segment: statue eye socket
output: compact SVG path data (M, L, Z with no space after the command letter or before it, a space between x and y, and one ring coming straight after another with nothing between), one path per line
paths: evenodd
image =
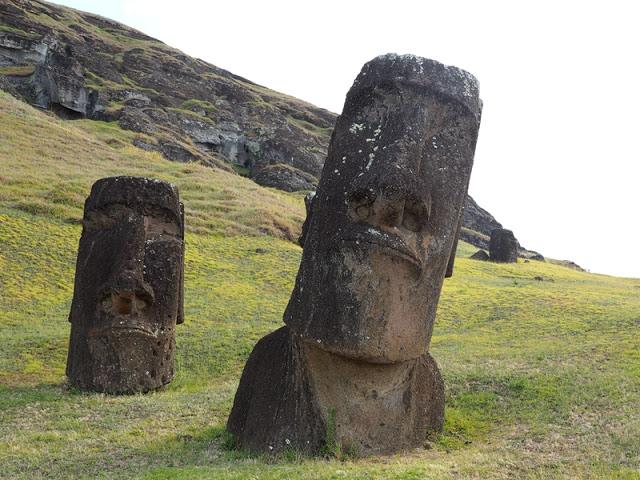
M423 201L412 199L405 202L402 225L407 229L414 232L419 232L425 228L429 219L429 210L426 203Z
M372 205L376 198L376 194L372 188L366 188L362 189L359 189L353 192L350 196L349 200L353 206Z
M84 227L89 230L98 230L111 229L123 221L130 214L130 210L125 207L115 204L117 205L111 205L103 209L89 212L83 222Z
M376 197L375 191L371 188L362 188L354 191L350 194L348 200L349 204L349 208L355 218L366 220L372 213L372 207Z
M180 235L180 228L175 222L162 218L150 216L145 216L144 221L145 235L147 239L166 237L166 236L178 238Z

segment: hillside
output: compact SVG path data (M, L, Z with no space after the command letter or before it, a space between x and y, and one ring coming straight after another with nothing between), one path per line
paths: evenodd
M228 449L223 430L242 367L257 338L280 326L300 257L300 248L285 239L297 236L303 215L302 196L266 189L234 174L194 164L179 164L129 145L132 134L111 123L88 121L64 123L0 92L0 374L0 479L60 478L372 479L473 478L640 478L640 339L637 334L640 318L640 281L584 273L542 262L503 265L467 260L473 248L462 242L454 276L446 281L439 307L432 350L444 375L447 399L445 431L422 449L392 457L308 459L291 452L278 458L255 457ZM142 174L173 181L179 186L186 208L187 235L185 324L178 327L178 375L166 390L154 394L114 397L70 391L64 387L64 367L69 330L69 311L82 203L94 179L111 174Z
M4 0L0 5L0 86L38 107L51 110L63 118L72 119L85 118L111 122L131 132L126 141L143 149L158 152L166 158L180 162L196 162L225 169L232 168L262 185L289 191L314 189L321 171L336 115L297 99L268 89L201 60L190 57L138 31L103 17L36 0ZM468 196L465 208L463 239L481 248L488 248L488 237L493 229L502 227L500 223Z
M6 84L34 105L52 110L65 118L88 118L118 122L123 128L146 135L133 141L142 148L161 152L167 158L181 162L195 161L222 166L221 159L253 175L268 165L287 164L298 170L298 177L315 182L322 165L335 115L292 97L273 91L198 59L190 57L142 33L103 17L44 2L27 0L11 0L0 3L0 74L4 74ZM303 183L295 189L312 188L312 183Z

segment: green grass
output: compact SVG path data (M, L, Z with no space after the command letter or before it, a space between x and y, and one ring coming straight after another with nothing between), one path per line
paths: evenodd
M25 77L32 75L35 71L35 66L31 65L25 66L18 66L4 67L0 67L0 75L10 76Z
M456 256L464 257L468 257L472 255L478 251L478 248L470 244L463 241L459 241L457 247Z
M278 327L293 284L301 252L285 232L298 232L303 210L301 195L288 195L259 187L236 175L196 165L172 163L129 146L130 135L113 124L57 121L0 93L0 371L0 478L285 479L369 479L600 478L639 479L640 472L640 281L585 273L542 262L495 264L462 258L476 250L461 242L454 277L445 281L431 350L440 365L446 384L446 420L444 433L432 436L425 447L403 454L373 458L309 459L290 451L276 458L249 455L232 450L223 429L242 368L257 338ZM69 391L64 385L69 310L82 204L93 180L114 173L143 174L178 183L187 208L185 324L178 326L177 376L166 390L146 395L115 397Z
M12 34L17 35L28 40L37 40L41 36L34 32L27 32L21 29L7 25L0 25L0 32Z
M197 99L190 99L182 103L182 109L196 111L204 111L206 115L211 112L215 112L217 109L217 107L209 102Z
M333 128L323 128L319 126L304 120L288 116L287 121L291 124L300 128L309 134L324 137L330 137L331 132Z

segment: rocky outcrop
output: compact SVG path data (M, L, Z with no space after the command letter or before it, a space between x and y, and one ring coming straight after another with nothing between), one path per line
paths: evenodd
M495 219L491 214L479 206L475 200L470 196L468 194L465 203L463 218L463 226L473 231L478 232L489 237L492 231L499 228L502 228L502 224Z
M304 190L314 190L316 187L316 180L314 176L303 171L287 165L281 164L267 166L261 169L254 175L254 180L261 185L271 187L290 192Z
M121 127L141 133L137 143L158 151L171 160L196 161L222 166L224 162L240 166L252 176L269 165L284 164L301 171L293 176L309 179L298 184L304 189L317 182L336 115L291 97L270 90L224 70L189 56L135 30L102 17L35 0L11 0L0 4L3 28L0 32L0 74L4 83L33 105L54 111L64 118L87 118L119 122ZM295 182L284 180L281 184L292 189ZM274 183L273 175L262 175L266 182Z
M583 272L588 271L574 262L569 260L550 260L550 262L554 264L559 265L575 270Z
M70 47L61 45L52 35L46 35L38 40L32 40L10 32L0 33L0 72L4 71L7 77L6 81L20 94L34 105L41 108L53 110L64 118L79 118L93 115L98 93L84 86L83 67L72 57Z

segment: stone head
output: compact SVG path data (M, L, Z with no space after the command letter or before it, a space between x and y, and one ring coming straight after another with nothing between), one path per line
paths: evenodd
M67 371L70 382L79 388L116 393L127 393L152 390L169 382L173 378L176 324L183 323L183 279L184 229L183 212L176 187L166 182L136 177L111 177L96 181L85 203L82 235L79 246L73 300L69 319L72 325Z
M437 305L448 262L454 246L471 172L481 113L477 80L466 71L414 56L387 55L376 58L365 65L347 95L344 107L333 133L327 158L305 231L303 256L295 287L285 315L285 323L304 340L332 353L372 362L389 363L418 357L428 350Z

